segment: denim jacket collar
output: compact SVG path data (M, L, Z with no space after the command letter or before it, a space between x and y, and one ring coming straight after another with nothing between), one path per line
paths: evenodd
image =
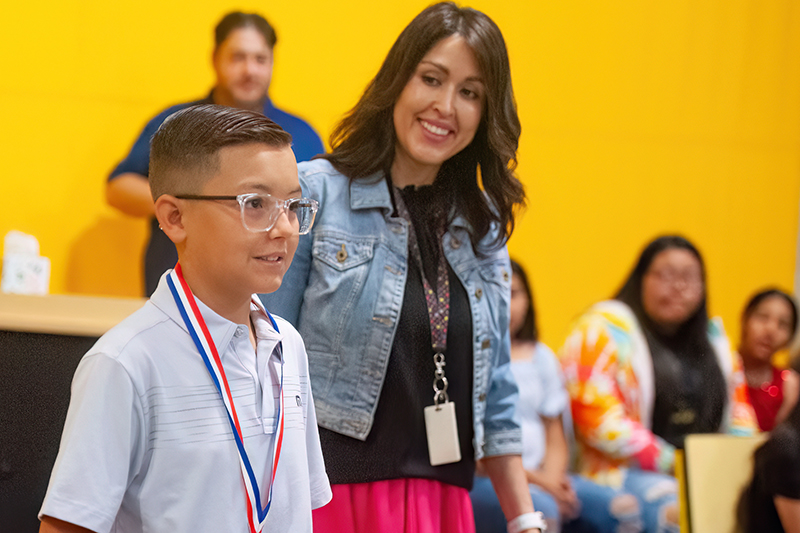
M352 180L350 183L350 207L354 210L381 208L390 212L394 209L384 174L380 172L364 178Z
M394 208L387 184L385 176L381 171L365 178L352 180L350 184L350 207L354 210L381 208L385 210L387 214L392 212ZM457 215L450 224L450 227L462 228L468 230L470 226L466 220L462 216Z

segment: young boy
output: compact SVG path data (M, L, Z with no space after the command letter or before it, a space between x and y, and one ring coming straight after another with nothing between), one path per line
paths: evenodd
M304 346L297 332L287 321L269 315L254 294L276 291L294 255L299 235L307 232L315 216L317 202L302 198L290 135L260 113L204 104L172 115L155 134L151 142L150 181L159 225L178 250L179 266L163 275L157 289L145 306L104 335L80 362L73 381L72 396L59 451L40 516L42 532L66 531L173 532L311 532L311 510L327 503L332 495L322 459Z

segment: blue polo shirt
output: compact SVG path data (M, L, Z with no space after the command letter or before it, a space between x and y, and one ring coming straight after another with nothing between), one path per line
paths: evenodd
M212 91L204 99L172 106L164 110L149 121L135 142L130 152L109 175L109 181L124 173L135 173L145 176L149 175L150 139L169 115L194 105L213 104ZM298 162L310 160L316 155L324 153L324 146L319 136L309 124L300 118L275 107L268 98L264 103L263 114L274 121L292 136L292 148ZM145 279L145 296L151 295L155 289L162 274L177 263L177 253L173 244L159 228L157 220L153 217L151 221L151 235L145 251L144 269Z

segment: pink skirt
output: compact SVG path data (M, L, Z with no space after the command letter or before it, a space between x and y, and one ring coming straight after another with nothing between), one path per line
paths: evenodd
M333 498L329 504L313 511L313 528L315 533L473 533L475 528L471 501L467 489L427 479L409 478L354 484L332 485Z

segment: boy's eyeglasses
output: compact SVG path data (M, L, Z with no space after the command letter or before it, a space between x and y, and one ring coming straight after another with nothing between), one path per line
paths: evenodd
M284 200L279 200L267 194L248 193L235 196L183 195L175 196L179 199L190 200L237 200L240 206L241 219L245 228L252 232L265 232L272 229L283 211L288 219L299 235L304 235L309 232L313 224L318 207L318 201L308 198L295 198Z

